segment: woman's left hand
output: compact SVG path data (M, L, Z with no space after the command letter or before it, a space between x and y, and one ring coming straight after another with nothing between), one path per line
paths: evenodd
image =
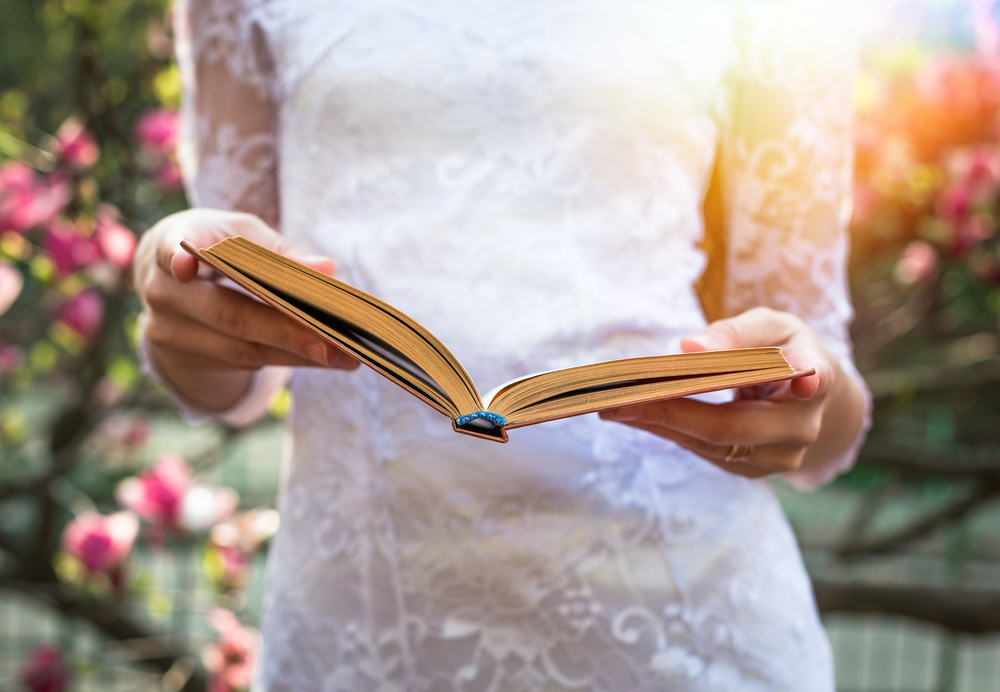
M816 369L815 375L778 383L738 389L734 401L723 404L711 404L688 398L668 400L602 412L600 417L638 428L672 441L732 473L752 477L819 466L836 456L856 437L863 417L863 399L857 384L843 372L836 358L802 320L788 313L757 307L733 318L719 320L681 341L683 352L774 346L780 347L788 363L796 370Z

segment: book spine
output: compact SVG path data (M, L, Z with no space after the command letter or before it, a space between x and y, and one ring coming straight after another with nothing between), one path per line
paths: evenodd
M506 420L503 416L487 411L477 411L471 414L461 416L455 420L456 425L460 426L465 425L477 419L483 419L493 423L496 426L502 427L506 424Z

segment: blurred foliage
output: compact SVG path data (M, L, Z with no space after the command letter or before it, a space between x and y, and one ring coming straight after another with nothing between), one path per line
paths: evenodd
M875 426L870 442L937 451L961 464L963 452L1000 442L1000 430L995 421L1000 409L998 326L1000 319L1000 248L997 231L1000 214L1000 56L983 52L929 54L910 45L875 55L861 75L857 88L856 185L851 278L858 316L854 328L858 361L876 396ZM860 467L855 476L871 475Z
M273 533L276 517L265 509L228 517L233 499L224 490L194 482L189 465L163 455L145 471L148 414L170 407L163 393L140 377L134 339L139 306L130 286L130 262L137 237L158 219L185 206L175 156L179 77L172 62L167 0L0 0L0 233L0 588L60 589L62 608L101 619L110 636L128 639L152 634L120 616L117 598L156 603L164 597L126 570L139 516L146 524L142 538L162 550L181 543L200 546L201 562L223 605L237 609L253 556ZM1000 443L1000 348L997 341L1000 318L1000 58L988 45L978 53L936 54L909 46L871 56L858 85L857 174L851 278L858 316L854 330L858 361L876 396L875 425L858 466L839 482L862 492L875 492L907 479L911 490L948 496L951 486L971 483L954 470L1000 464L988 451ZM222 640L240 643L240 675L252 657L252 635L218 612L213 625ZM180 511L189 495L206 501L194 518ZM291 404L286 391L272 402L272 415L283 416ZM913 476L906 467L919 451L923 472ZM230 664L210 655L214 675ZM35 658L44 665L56 654L42 649ZM97 602L105 610L83 610Z
M162 634L154 613L164 609L164 590L130 569L129 555L138 539L154 550L201 554L218 605L240 610L254 557L276 528L276 513L263 507L236 515L236 492L198 481L194 474L222 457L239 434L220 429L219 444L191 463L175 454L152 455L148 449L151 415L174 415L165 393L140 376L135 340L139 304L131 285L131 264L138 237L159 218L185 207L176 155L180 82L172 57L167 0L0 0L0 189L0 588L31 594L75 617L88 619L112 639L132 641ZM213 611L221 644L205 651L214 689L242 689L246 671L252 667L254 634L222 611ZM24 664L20 681L30 689L65 689L71 678L97 675L92 665L68 655L56 687L46 687L45 672L63 659L44 645ZM178 645L148 661L168 677L171 689L204 689L207 675L193 667L176 619L173 636ZM148 606L145 618L134 619L122 606L125 600ZM240 661L208 655L237 642Z
M170 62L171 47L166 20L167 0L109 0L96 3L88 0L0 0L0 89L0 131L37 146L69 117L77 114L96 136L103 155L93 174L101 199L120 207L132 225L149 226L164 213L183 207L181 194L165 195L147 180L137 175L130 151L132 127L142 112L159 105L177 108L181 89L177 72ZM0 152L10 155L15 153L0 145Z

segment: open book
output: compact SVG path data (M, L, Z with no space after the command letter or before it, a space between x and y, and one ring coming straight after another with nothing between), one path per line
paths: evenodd
M183 248L205 263L452 419L455 431L506 443L509 429L607 409L735 387L754 385L809 375L815 371L793 371L778 348L759 348L656 356L611 361L526 376L501 386L484 399L462 365L436 337L407 315L371 295L240 237L230 237L202 251L182 241Z

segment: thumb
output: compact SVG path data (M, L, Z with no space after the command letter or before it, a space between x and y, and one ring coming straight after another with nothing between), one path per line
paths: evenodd
M682 351L687 353L704 351L775 346L785 343L801 326L798 320L789 314L765 308L754 308L734 317L718 320L710 324L700 332L684 337L681 341Z
M176 214L161 222L161 227L156 235L156 260L161 269L182 282L192 281L197 275L198 261L181 248L180 241L185 239L197 248L206 248L228 237L242 236L260 245L304 264L325 274L332 275L336 268L333 260L327 257L307 254L259 218L250 214L197 208Z

